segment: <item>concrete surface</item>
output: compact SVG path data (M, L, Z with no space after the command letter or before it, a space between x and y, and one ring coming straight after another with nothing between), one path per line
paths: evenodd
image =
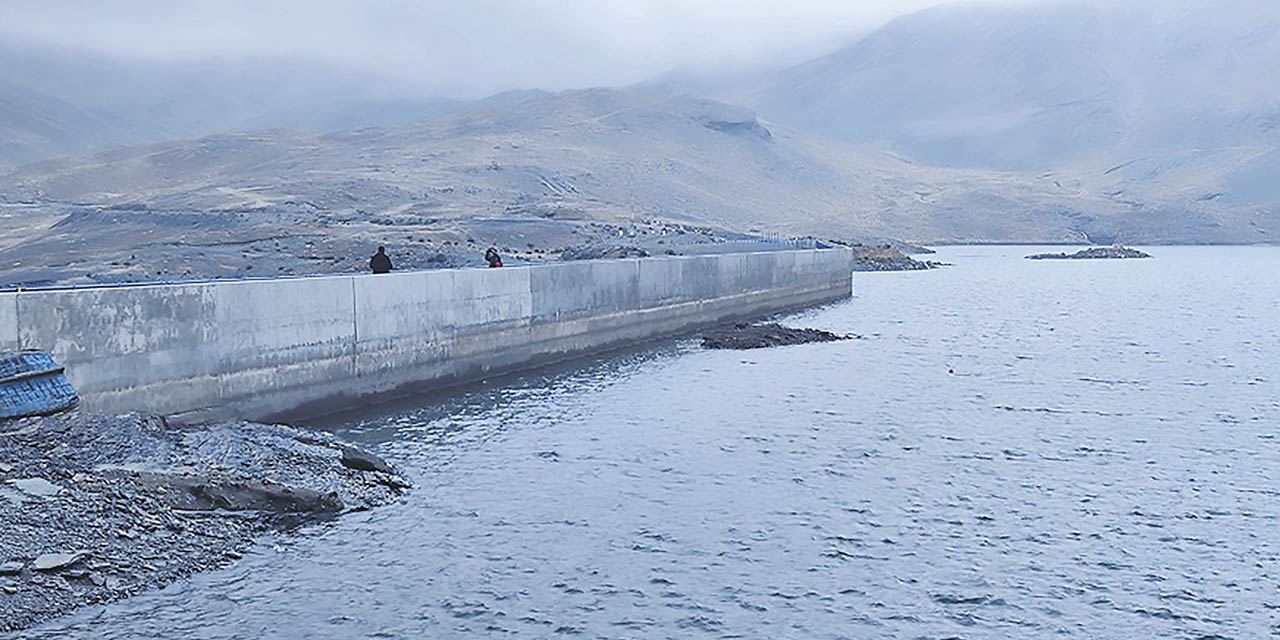
M372 275L338 276L0 293L0 349L33 348L49 350L64 367L87 409L104 412L151 411L189 420L234 418L261 419L348 408L362 397L461 381L679 332L728 319L756 316L848 297L852 290L852 253L844 248L573 262L498 269L453 269Z
M17 305L16 294L0 295L0 351L11 351L19 349L18 332Z

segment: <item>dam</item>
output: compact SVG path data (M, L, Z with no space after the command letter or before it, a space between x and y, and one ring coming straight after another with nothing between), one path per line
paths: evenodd
M838 248L553 263L495 269L448 269L424 271L37 290L0 293L0 350L39 349L51 352L80 394L83 408L101 413L153 412L184 422L227 419L283 419L348 407L362 399L471 380L678 333L709 324L764 315L846 298L852 294L852 252Z

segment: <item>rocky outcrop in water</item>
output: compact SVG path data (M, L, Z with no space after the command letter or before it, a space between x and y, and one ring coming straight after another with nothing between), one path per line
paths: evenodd
M139 415L105 416L74 411L54 416L0 421L0 547L0 631L22 629L80 606L119 599L240 558L257 535L390 502L409 484L394 467L372 454L341 443L327 433L252 423L228 423L179 428L168 427L161 418Z
M917 260L888 245L871 247L859 244L854 244L850 246L854 253L854 270L863 272L886 271L906 271L925 270L945 266L939 262Z
M1095 247L1082 250L1072 254L1060 253L1048 253L1028 255L1027 259L1035 260L1058 259L1134 259L1151 258L1152 256L1144 252L1122 246L1117 245L1110 247Z
M742 323L709 330L702 335L702 347L710 349L733 349L740 350L793 345L817 342L828 342L849 339L856 337L836 334L822 330L809 328L793 328L774 323L756 325Z

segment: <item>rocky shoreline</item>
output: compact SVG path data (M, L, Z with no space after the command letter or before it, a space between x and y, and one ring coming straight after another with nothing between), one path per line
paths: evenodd
M1062 253L1046 253L1029 255L1025 258L1033 260L1095 259L1138 259L1153 258L1150 254L1123 246L1118 245L1111 247L1094 247L1082 250L1072 254Z
M913 271L934 269L946 265L940 262L924 260L917 260L907 255L900 250L889 245L877 246L869 246L858 244L849 245L854 253L854 271L865 272L896 271Z
M0 543L0 631L20 630L86 605L112 601L174 582L199 571L223 566L240 557L260 535L392 502L410 485L390 464L321 432L252 423L227 423L173 428L158 417L135 414L108 416L73 411L59 415L0 421Z

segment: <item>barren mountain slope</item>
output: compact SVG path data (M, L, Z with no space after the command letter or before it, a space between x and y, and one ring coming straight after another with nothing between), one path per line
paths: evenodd
M357 267L369 244L407 245L402 260L413 265L471 248L457 244L505 243L513 248L551 252L601 234L616 234L648 223L712 227L725 230L922 241L1032 241L1228 239L1246 233L1241 224L1220 225L1216 218L1178 217L1100 197L1080 183L1040 175L918 167L888 152L819 141L760 120L746 109L660 91L595 89L560 93L526 92L503 94L452 113L401 127L354 129L319 135L281 131L215 136L29 165L0 178L0 201L11 203L9 219L43 217L58 223L29 228L19 245L0 252L0 265L11 278L37 271L43 280L153 274L232 275L251 257L280 256L297 260L269 265L275 270L301 272ZM164 256L161 268L140 267L139 246L145 256ZM325 250L300 245L307 236ZM204 261L187 255L201 245Z
M752 88L741 87L719 94L757 108L764 115L813 133L860 143L879 143L926 165L1045 172L1045 176L1142 212L1188 216L1191 227L1207 225L1203 242L1232 236L1212 231L1222 226L1273 229L1280 198L1274 171L1280 142L1280 88L1275 71L1280 61L1280 4L1266 0L1135 0L1128 2L1070 0L1053 4L943 6L902 17L836 53L779 72ZM1154 239L1175 240L1185 237L1180 224L1156 234ZM1275 237L1261 232L1234 237L1238 241L1274 241Z
M1070 1L1049 4L943 6L905 16L830 55L776 73L770 82L738 96L768 117L833 136L856 141L886 140L912 157L929 164L1017 169L1051 169L1081 161L1097 161L1102 154L1172 149L1250 146L1280 130L1280 88L1274 72L1280 57L1280 6L1268 0L1133 0L1128 2Z

